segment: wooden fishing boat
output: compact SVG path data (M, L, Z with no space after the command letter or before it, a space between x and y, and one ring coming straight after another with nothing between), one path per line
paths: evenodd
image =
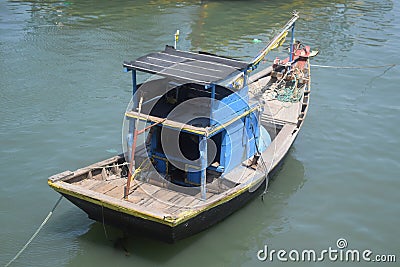
M48 178L48 184L85 212L94 220L119 227L131 233L142 233L170 243L197 233L222 220L244 205L256 196L266 192L269 178L283 160L297 136L308 111L310 96L310 57L316 54L308 47L294 41L294 27L298 16L295 12L292 17L281 30L250 63L202 52L197 53L180 51L168 46L162 52L152 53L123 64L125 70L132 73L133 83L133 94L132 103L125 114L124 153L75 171L66 171ZM256 69L269 51L283 44L286 39L290 40L289 57L282 60L276 58L272 66ZM137 72L154 74L158 77L137 86Z

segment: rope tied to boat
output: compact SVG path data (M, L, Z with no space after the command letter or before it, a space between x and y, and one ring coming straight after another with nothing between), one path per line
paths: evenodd
M104 208L103 203L101 203L102 215L102 223L105 236L107 240L109 240L108 235L105 224L104 212Z
M60 196L59 198L49 213L41 224L31 237L18 253L14 256L14 258L9 261L5 266L6 267L10 266L23 252L29 245L38 234L44 226L48 221L57 207L61 201L63 197L64 196Z
M282 87L277 89L277 94L276 99L282 102L289 102L293 103L298 102L301 98L302 94L297 86L297 78L293 80L285 83Z
M141 163L137 169L136 167L133 173L131 178L132 180L137 179L137 177L142 171L146 170L150 167L151 163L151 159L149 158L145 158ZM144 163L148 162L147 163L147 164Z
M302 96L302 92L305 86L299 86L299 80L305 78L304 72L297 68L294 69L285 71L284 75L280 78L268 89L264 92L263 97L265 101L277 100L281 102L292 103L299 102Z
M342 69L362 69L375 68L379 68L394 67L398 65L399 64L392 64L380 65L358 66L339 66L325 65L311 64L311 67L327 68Z

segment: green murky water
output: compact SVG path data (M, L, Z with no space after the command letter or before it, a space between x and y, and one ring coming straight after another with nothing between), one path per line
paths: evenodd
M0 1L0 264L6 264L25 243L44 219L59 196L47 186L47 177L67 169L72 170L111 156L121 150L121 132L123 113L130 97L130 76L122 72L122 60L131 60L145 53L161 50L165 44L173 44L173 35L178 28L181 33L179 49L203 50L248 60L262 48L263 43L252 42L254 38L266 41L290 16L291 10L296 9L302 14L297 24L297 37L321 51L314 64L340 66L363 66L397 64L400 39L400 4L396 1L164 1ZM337 238L345 238L352 249L371 250L376 254L399 254L400 194L400 165L399 126L400 120L399 67L390 68L338 69L314 67L311 105L308 118L285 163L272 184L263 203L259 198L211 229L173 245L169 245L141 238L131 238L123 244L127 251L114 242L123 235L116 229L106 226L107 240L102 225L89 220L84 213L64 200L35 240L15 262L12 266L230 266L279 265L279 260L259 262L256 253L266 245L271 249L314 249L319 251L336 246ZM338 266L354 264L326 261L312 264Z

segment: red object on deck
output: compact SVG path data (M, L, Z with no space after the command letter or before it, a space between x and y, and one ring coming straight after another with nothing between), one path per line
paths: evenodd
M294 64L293 65L302 70L304 69L306 61L307 61L311 53L310 46L306 46L300 49L298 44L297 48L295 48L294 53L293 60ZM276 59L274 61L274 64L276 64L275 62L280 62L277 64L281 65L286 65L289 61L290 58L288 57L283 60L279 61L280 60Z

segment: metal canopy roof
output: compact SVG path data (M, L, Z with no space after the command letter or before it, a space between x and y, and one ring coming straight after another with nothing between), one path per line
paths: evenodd
M180 80L192 81L199 83L207 84L219 81L238 71L242 71L248 67L248 63L242 62L237 60L226 58L211 54L186 52L177 50L170 46L166 46L165 50L161 52L151 53L130 62L124 62L123 66L129 70L137 70L160 75L166 77L176 78Z

